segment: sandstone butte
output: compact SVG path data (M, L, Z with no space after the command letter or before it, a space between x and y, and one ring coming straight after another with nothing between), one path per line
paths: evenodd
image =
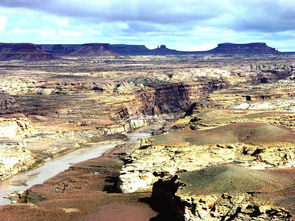
M0 206L0 221L90 220L268 220L294 220L295 214L294 196L295 136L295 93L294 89L295 71L294 55L280 53L262 43L241 45L221 44L210 52L189 54L168 49L164 46L151 50L139 45L134 46L102 44L66 45L0 45L0 87L0 179L5 180L14 175L39 166L53 158L81 148L90 148L98 144L118 141L122 142L101 156L72 165L66 170L41 184L35 185L23 192L14 193L9 196L14 203ZM152 136L138 141L126 142L127 135L134 130L148 131Z

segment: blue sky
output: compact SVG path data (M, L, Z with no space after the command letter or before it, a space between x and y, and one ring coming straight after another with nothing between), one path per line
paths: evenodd
M208 1L202 0L0 0L0 42L65 43L107 42L111 43L144 44L149 48L153 48L160 44L165 44L170 48L181 50L205 50L210 49L223 42L245 43L250 42L266 42L269 46L274 47L282 51L295 51L295 0L212 0Z

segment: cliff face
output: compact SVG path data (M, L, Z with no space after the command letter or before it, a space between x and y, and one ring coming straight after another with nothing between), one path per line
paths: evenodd
M266 43L255 43L241 44L225 43L221 43L223 44L218 44L218 46L216 48L209 51L207 51L211 53L230 54L275 54L280 52L277 50L266 45Z
M160 85L154 88L147 87L137 90L133 89L136 88L132 82L127 82L120 86L120 91L117 90L116 92L122 94L129 94L129 96L134 98L126 102L120 104L120 111L112 111L119 113L119 118L127 118L131 116L142 115L170 115L170 117L178 117L184 115L185 111L190 107L192 103L199 101L206 97L209 93L217 88L223 88L228 86L227 82L220 79L215 82L185 82L164 85Z
M13 59L22 60L51 60L56 58L51 54L40 49L37 45L29 43L21 43L13 44L5 43L1 43L0 46L0 60L15 60Z

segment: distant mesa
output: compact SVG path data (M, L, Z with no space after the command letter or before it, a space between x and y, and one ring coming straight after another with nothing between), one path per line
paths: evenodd
M151 52L151 54L158 55L171 55L182 54L186 52L183 52L175 50L169 49L165 46L167 45L160 45L162 46L158 46L156 49L152 49Z
M251 43L241 44L225 43L221 43L223 44L218 44L218 46L217 47L213 49L208 51L209 53L228 54L275 54L280 52L277 50L266 45L266 43Z
M53 45L52 50L55 51L64 51L65 49L65 47L63 45L59 44L57 45Z
M56 56L66 56L77 51L84 46L82 45L84 44L39 44L38 47L44 51L45 51L52 54Z
M56 45L52 44L40 44L39 47L43 50L47 52L51 53L57 56L94 56L95 53L96 55L95 56L105 56L105 54L114 55L146 55L150 53L150 50L143 45L133 45L119 44L97 43L89 43L87 44L60 44ZM95 50L99 50L96 53ZM107 53L105 52L110 51Z
M161 45L154 49L149 49L144 45L134 45L118 44L96 43L92 43L90 44L80 44L46 45L39 45L40 48L48 52L58 56L60 55L79 56L96 56L121 55L126 56L131 55L175 55L198 54L228 54L232 55L239 54L276 54L280 53L279 51L266 45L266 43L250 43L244 44L224 43L220 44L215 48L211 50L205 51L179 51L172 49L167 48L166 45Z
M86 44L82 45L82 47L76 51L72 53L72 55L81 56L114 56L117 54L113 52L110 47L110 44L106 43L88 43L90 44Z
M0 60L27 60L31 61L48 60L57 59L52 54L44 51L37 46L37 45L29 43L0 43Z
M179 51L167 48L165 45L161 45L154 49L149 49L144 45L132 45L120 44L98 43L76 44L41 44L37 45L29 43L0 43L0 60L11 60L15 59L22 60L50 60L55 59L59 56L121 56L144 55L165 55L208 54L238 55L262 54L279 54L280 52L275 49L268 46L264 43L252 43L242 44L224 43L220 44L214 49L206 51Z
M135 45L117 44L111 44L110 47L112 51L119 55L146 55L150 54L150 49L149 49L144 45Z

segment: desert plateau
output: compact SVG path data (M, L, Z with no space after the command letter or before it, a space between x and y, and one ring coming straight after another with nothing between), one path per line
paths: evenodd
M120 55L116 52L102 53L105 49L97 44L88 44L66 56L43 51L32 44L23 48L19 46L0 61L1 81L1 124L0 128L1 148L1 191L6 193L13 186L18 187L7 195L0 208L1 220L291 220L295 213L294 206L295 125L294 92L295 66L294 55L270 51L266 44L248 44L246 49L241 50L239 45L230 45L227 50L224 45L218 46L216 50L226 50L218 53L209 52L182 54L178 51L174 54ZM78 158L76 163L61 165L58 159L75 152L80 151L71 158ZM82 155L98 147L104 149L105 153L92 152L83 160ZM50 169L57 172L52 174L41 168L52 161ZM33 179L43 173L51 174L42 179ZM39 172L30 173L27 177L22 175L38 168ZM229 49L232 53L226 54Z
M160 1L132 0L64 0L43 1L39 0L0 0L0 221L295 221L295 25L295 0L247 0L243 1L227 0L164 0Z

